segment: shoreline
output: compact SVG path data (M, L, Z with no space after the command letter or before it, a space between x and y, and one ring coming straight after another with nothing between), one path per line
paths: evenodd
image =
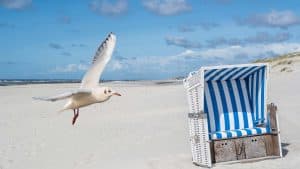
M34 85L40 85L59 84L79 84L82 82L78 80L77 81L71 80L59 80L61 81L53 80L55 81L37 80L32 81L30 80L6 80L0 80L0 87L11 86L15 86ZM118 80L112 81L114 80L110 80L108 81L103 81L99 82L100 86L102 84L113 84L138 85L178 85L183 83L183 80Z

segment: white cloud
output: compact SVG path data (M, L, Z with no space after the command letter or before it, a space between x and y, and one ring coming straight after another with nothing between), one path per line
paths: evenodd
M5 7L6 8L11 9L15 9L19 10L20 9L24 9L30 6L32 2L32 0L0 0L0 5Z
M221 26L219 24L211 22L202 22L198 24L200 27L201 28L204 30L208 31L215 28Z
M145 8L157 14L162 15L173 15L189 11L191 10L191 6L185 1L187 0L143 0L143 4Z
M253 15L241 20L237 20L239 24L244 25L254 26L267 27L272 27L287 28L291 26L299 25L300 23L300 17L291 11L288 10L284 11L278 11L274 10L268 13L258 14Z
M111 68L113 71L122 69L123 68L123 64L122 66L121 62L117 61L114 61L111 66Z
M82 64L68 64L68 65L61 67L62 66L57 66L52 72L62 73L73 72L84 71L88 69L88 65Z
M178 31L183 32L194 32L195 31L195 27L194 27L191 25L181 25L178 27Z
M220 37L212 39L206 41L206 47L213 48L221 46L231 46L242 45L253 44L268 43L272 43L285 42L291 39L292 37L292 35L291 34L287 32L283 32L274 34L271 34L267 32L258 32L254 35L252 35L242 38L230 38Z
M187 39L183 37L177 37L169 36L165 38L166 42L168 45L172 45L181 47L186 48L200 48L203 46L198 42L194 42Z
M0 28L11 28L12 29L16 27L16 25L15 24L5 23L0 23Z
M62 24L70 24L72 20L70 16L64 15L58 18L58 22Z
M257 32L256 35L247 37L247 38L243 40L249 43L262 43L279 42L283 42L288 40L293 36L290 33L286 32L279 33L275 34L270 34L267 32Z
M107 15L111 15L113 16L122 14L126 12L128 8L128 4L127 0L118 0L114 3L111 2L107 0L93 0L89 5L90 9L95 12L99 14Z

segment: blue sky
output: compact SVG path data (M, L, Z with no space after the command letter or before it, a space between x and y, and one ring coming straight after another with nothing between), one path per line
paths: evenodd
M46 1L38 0L0 0L0 79L80 79L88 67L96 49L109 32L114 32L117 37L117 46L111 61L107 66L102 78L107 80L144 79L166 79L179 76L185 76L191 71L196 70L201 66L227 64L246 63L259 58L270 57L290 52L300 51L300 2L296 0L277 1L245 0L134 0L67 0L63 1L59 0Z

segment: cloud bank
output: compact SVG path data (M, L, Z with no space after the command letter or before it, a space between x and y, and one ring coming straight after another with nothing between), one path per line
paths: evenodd
M165 38L166 43L169 45L177 46L185 48L200 48L203 46L198 42L194 42L187 39L183 37L177 37L169 36Z
M281 28L285 29L289 27L299 25L300 23L300 17L295 14L294 12L288 10L282 11L278 11L274 10L268 13L255 14L247 17L243 19L236 19L237 23L241 25L245 25L253 27L266 27Z
M207 45L206 46L210 48L214 48L219 46L230 45L228 46L237 45L258 44L263 43L269 43L284 42L289 40L293 37L292 36L290 33L286 32L282 32L274 34L271 34L267 32L258 32L254 35L250 35L243 38L230 38L220 37L209 40L206 41Z
M106 0L94 0L90 2L89 7L92 11L98 14L111 16L115 16L120 15L124 13L128 10L128 4L127 0L118 0L114 2L113 2Z
M49 43L49 47L55 49L63 49L63 46L57 43Z
M181 13L187 12L191 10L192 8L187 2L186 0L143 0L143 4L146 9L159 15L166 15L164 16L175 15Z
M11 9L20 10L28 8L32 3L32 0L0 0L0 6L2 6L6 8Z
M81 64L70 64L63 66L56 66L54 70L53 70L50 72L61 73L76 72L80 71L84 71L88 69L88 65L80 63Z
M71 20L72 21L70 16L64 15L65 16L61 16L58 18L58 22L62 24L71 24Z
M130 59L123 60L116 63L111 63L111 65L117 64L114 66L108 66L107 68L114 71L129 71L133 73L145 73L149 72L172 73L179 72L186 73L193 70L197 69L201 66L206 65L233 64L244 63L248 63L255 60L260 58L271 57L288 53L293 52L300 51L300 43L273 43L271 44L253 44L246 46L230 46L218 48L214 48L198 50L192 50L188 49L180 53L174 55L164 56L154 56L138 57Z

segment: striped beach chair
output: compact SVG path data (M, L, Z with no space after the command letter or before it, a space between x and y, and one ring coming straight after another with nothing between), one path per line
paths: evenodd
M191 73L184 81L184 85L187 91L188 100L190 109L188 116L189 118L190 138L193 157L193 162L199 165L211 167L212 163L241 160L265 157L282 157L278 123L275 105L270 105L269 110L267 104L269 69L269 64L247 64L245 65L231 65L221 66L203 67L199 70ZM273 113L269 112L272 108ZM273 146L266 146L268 144Z

